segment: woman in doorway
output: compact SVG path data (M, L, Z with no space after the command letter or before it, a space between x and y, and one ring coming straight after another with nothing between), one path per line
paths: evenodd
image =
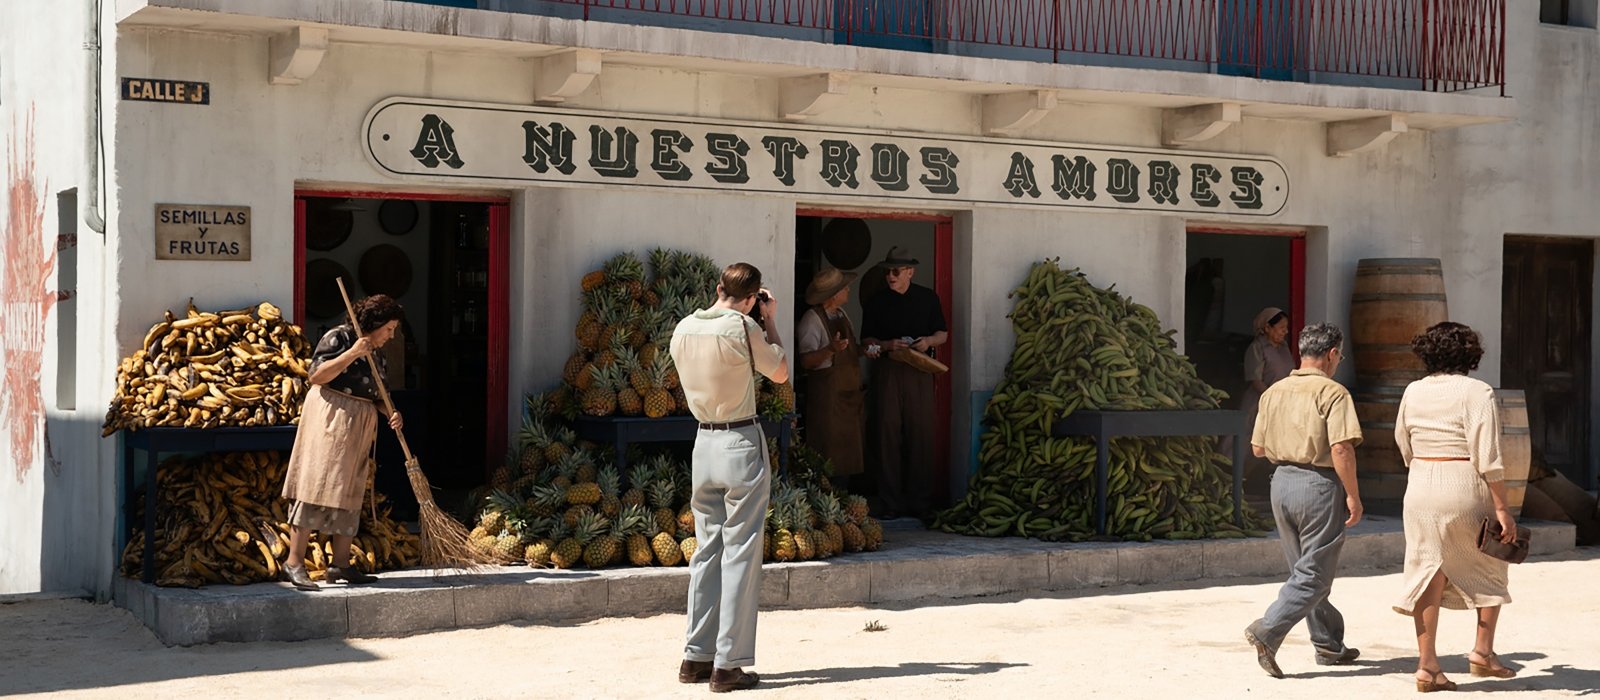
M1398 448L1409 471L1403 508L1406 543L1403 598L1393 609L1413 618L1419 653L1416 681L1419 691L1454 690L1457 686L1443 675L1435 646L1440 608L1476 610L1476 642L1468 656L1470 675L1511 679L1516 674L1500 662L1494 650L1494 638L1501 606L1512 601L1508 589L1508 563L1480 552L1475 541L1486 518L1500 523L1504 543L1516 538L1516 521L1509 511L1499 448L1500 425L1493 387L1466 374L1476 369L1483 353L1478 333L1463 324L1443 321L1412 340L1413 351L1423 362L1429 375L1407 386L1399 405L1394 429Z
M865 353L858 344L852 324L843 307L849 298L849 285L858 275L830 268L818 271L806 289L805 300L810 307L801 318L797 330L797 346L807 382L805 414L807 442L833 464L833 486L848 489L849 479L864 470L863 434L865 427L864 404L859 358Z
M375 352L392 339L404 313L399 304L382 293L357 302L353 307L361 338L348 323L329 330L319 341L313 353L309 379L311 386L305 401L287 471L282 496L293 501L289 514L291 541L283 572L298 590L318 590L304 568L304 555L313 529L332 539L332 559L325 576L326 582L369 583L377 579L350 566L350 546L359 526L361 502L372 476L370 455L375 444L378 416L386 411L366 358L370 353L383 372L384 355ZM388 426L398 431L404 424L399 412L388 413Z
M1249 424L1253 429L1257 414L1261 395L1273 384L1287 377L1295 367L1295 360L1286 342L1289 331L1289 319L1286 313L1275 307L1267 307L1257 314L1253 322L1254 340L1247 348L1243 364L1246 389L1241 399L1240 409L1246 413ZM1247 476L1254 490L1269 472L1271 465L1257 458L1248 458Z

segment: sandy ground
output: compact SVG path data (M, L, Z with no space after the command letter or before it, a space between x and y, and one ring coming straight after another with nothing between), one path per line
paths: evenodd
M1400 579L1397 575L1343 578L1333 597L1348 619L1350 643L1364 652L1356 666L1315 667L1303 626L1293 633L1278 658L1289 678L1274 680L1262 674L1239 632L1273 599L1276 582L1190 583L1181 587L1104 589L1088 593L972 599L911 607L764 612L758 652L763 685L743 696L786 698L1146 697L1221 698L1361 698L1410 696L1415 659L1411 621L1388 610ZM54 697L131 698L309 697L592 698L705 698L708 688L675 683L684 620L681 615L609 620L564 627L503 626L388 639L214 645L194 648L165 648L126 612L77 600L0 604L0 694L50 694ZM1445 611L1441 647L1446 669L1465 691L1489 691L1516 697L1600 695L1600 551L1590 549L1512 567L1512 590L1517 601L1505 611L1498 646L1507 663L1522 670L1513 680L1472 679L1465 673L1473 626L1468 613ZM888 627L884 632L863 631L873 619Z

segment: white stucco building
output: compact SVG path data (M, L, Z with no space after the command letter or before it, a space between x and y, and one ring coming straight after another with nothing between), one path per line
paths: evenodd
M1262 305L1348 326L1354 272L1359 258L1440 258L1452 317L1482 331L1488 349L1478 376L1498 386L1529 389L1536 445L1570 478L1592 488L1597 470L1593 273L1600 201L1600 51L1595 0L1159 0L995 3L984 0L747 0L726 4L640 0L11 0L0 4L0 110L5 258L0 355L6 378L0 477L0 593L73 589L108 596L122 532L121 438L99 438L118 358L131 352L163 310L278 302L316 333L321 283L341 268L367 288L396 289L411 313L410 400L432 412L418 420L442 450L498 456L520 416L520 395L552 384L571 350L580 275L616 252L666 246L757 264L783 299L799 297L811 269L830 254L828 219L864 218L873 237L860 272L899 244L923 257L917 281L940 291L952 326L943 457L928 475L951 494L964 486L975 402L1000 379L1012 347L1006 296L1036 259L1055 257L1155 309L1199 360L1202 328L1222 358ZM159 204L248 211L248 257L228 250L201 260L156 233ZM1194 270L1217 258L1231 264L1216 276L1211 308L1196 309ZM362 258L404 259L412 274L367 282ZM467 485L480 471L434 477Z

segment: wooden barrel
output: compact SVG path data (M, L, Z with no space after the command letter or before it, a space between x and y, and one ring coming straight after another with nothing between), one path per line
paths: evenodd
M1531 443L1525 395L1522 390L1497 389L1495 393L1501 427L1499 442L1509 509L1513 515L1520 515L1527 489L1531 458Z
M1394 436L1394 432L1399 403L1405 389L1404 385L1378 385L1361 387L1353 394L1356 412L1362 429L1363 440L1357 449L1358 474L1367 473L1405 474L1407 470L1400 456Z
M1445 290L1440 260L1430 258L1369 258L1358 261L1350 312L1350 334L1356 366L1358 385L1403 385L1424 376L1424 367L1410 350L1411 339L1432 325L1448 319Z

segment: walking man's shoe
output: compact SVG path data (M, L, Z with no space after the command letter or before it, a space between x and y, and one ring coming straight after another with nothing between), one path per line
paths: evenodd
M1275 651L1260 640L1254 631L1255 626L1246 627L1244 634L1246 640L1255 648L1259 664L1271 677L1283 679L1283 674L1275 659Z
M318 584L312 581L304 567L291 567L285 566L282 571L285 577L296 589L310 591L315 591L320 589Z
M328 567L325 579L329 584L342 581L348 584L368 584L378 581L378 578L361 572L357 569L349 567Z
M1352 647L1346 647L1343 652L1335 654L1326 652L1320 649L1316 650L1315 659L1316 664L1322 666L1349 665L1360 657L1360 651Z
M718 693L728 692L753 688L758 684L759 680L757 674L744 672L740 669L715 669L712 673L710 679L710 691Z
M681 663L678 675L679 682L684 684L705 683L711 679L713 670L713 662L701 662L685 660Z

